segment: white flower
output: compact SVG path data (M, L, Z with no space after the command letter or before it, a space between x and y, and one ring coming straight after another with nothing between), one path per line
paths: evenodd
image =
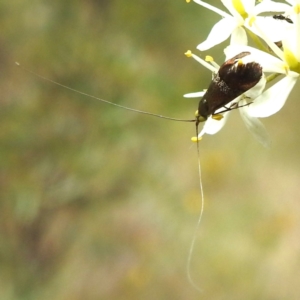
M250 20L257 20L256 16L264 12L280 12L285 11L290 7L286 4L274 2L270 0L266 0L256 5L254 0L220 0L230 13L225 12L201 0L192 0L196 3L217 13L224 18L215 24L206 40L196 47L201 51L207 50L224 41L230 36L236 44L247 44L247 36L243 26L249 27ZM275 41L281 40L276 38L276 33L278 31L271 30L275 34ZM262 18L261 20L266 18Z
M232 107L233 103L238 103L239 110L244 123L254 136L266 147L269 143L268 135L263 125L257 118L269 116L279 111L284 105L291 91L295 85L300 75L300 0L286 0L287 4L265 0L256 5L256 0L221 0L229 13L215 7L201 0L193 0L194 2L219 14L223 18L214 25L207 39L196 47L202 51L206 50L222 42L231 36L230 45L225 50L226 60L243 52L251 52L249 56L243 57L242 63L246 64L251 61L258 62L262 67L264 73L272 73L266 79L265 74L255 86L226 105L226 107ZM213 112L213 116L208 117L198 137L204 134L215 134L223 127L229 114L229 110L225 112L223 107ZM191 53L192 57L214 73L218 73L219 66L211 61L207 62ZM279 75L284 77L265 91L266 81L270 82ZM247 46L247 34L252 38L260 50ZM190 98L203 97L204 91L183 95ZM265 12L281 13L278 15L265 17L257 16ZM221 121L214 118L219 111L224 117ZM246 104L252 101L251 105Z
M255 99L253 103L247 108L250 115L256 117L267 117L276 113L284 106L289 95L300 76L300 1L299 0L288 3L294 4L293 8L290 12L295 23L294 26L285 32L285 38L282 42L283 46L283 50L277 47L269 38L265 31L256 24L256 28L267 43L268 45L276 54L278 58L259 50L250 47L234 46L230 46L226 49L227 55L234 55L243 51L251 51L256 57L256 61L262 65L264 72L269 72L282 74L286 76L276 83Z

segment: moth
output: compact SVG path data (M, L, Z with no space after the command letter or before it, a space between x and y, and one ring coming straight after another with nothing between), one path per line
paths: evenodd
M210 115L215 115L217 110L223 107L225 109L219 113L228 111L241 107L234 104L232 106L226 107L226 105L256 85L262 77L263 74L261 65L255 62L243 63L241 59L246 56L252 54L249 52L242 52L223 63L216 74L214 74L213 78L205 94L199 102L198 109L196 113L196 127L200 122L204 122Z

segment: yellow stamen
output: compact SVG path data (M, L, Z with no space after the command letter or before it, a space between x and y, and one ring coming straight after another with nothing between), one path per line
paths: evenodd
M253 24L256 20L256 17L254 16L252 16L249 20L249 25L251 28Z
M192 53L191 50L189 50L185 53L183 53L187 56L185 57L192 57Z
M207 55L205 58L205 61L209 62L213 62L214 60L212 56Z
M192 137L191 140L193 142L197 142L203 139L202 138L202 137Z
M219 114L214 114L216 115L212 115L212 119L219 121L220 120L223 118L223 115Z
M190 3L190 0L186 0L186 3Z

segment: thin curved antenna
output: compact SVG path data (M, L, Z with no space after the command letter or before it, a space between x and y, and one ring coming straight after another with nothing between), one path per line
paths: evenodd
M189 250L187 264L187 274L188 280L193 287L197 290L202 293L203 292L199 286L196 283L192 276L191 271L191 267L192 259L194 252L195 244L198 230L199 230L203 215L204 207L204 196L202 180L202 176L200 158L200 154L199 143L198 134L199 136L198 127L199 123L197 124L196 122L196 127L197 147L197 154L198 168L199 184L199 188L201 200L200 199L201 206L197 222L195 227L193 236L191 244Z
M193 122L197 121L195 119L191 120L181 119L168 117L163 115L156 114L140 110L131 108L118 104L112 102L86 93L80 91L62 84L55 81L47 78L24 67L19 64L21 63L15 62L17 66L23 70L32 74L43 80L50 82L56 85L69 90L80 94L85 96L102 102L108 104L133 112L151 116L168 120L180 122Z

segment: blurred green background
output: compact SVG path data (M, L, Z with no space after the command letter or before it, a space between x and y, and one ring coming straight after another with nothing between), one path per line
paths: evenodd
M238 113L234 112L225 128L215 136L206 136L200 144L205 202L205 211L197 239L191 266L192 277L203 293L196 291L187 280L186 266L188 253L198 216L200 198L196 148L189 140L195 133L194 124L170 122L125 111L76 94L39 79L15 66L14 61L47 77L77 89L126 106L178 118L193 118L199 100L183 99L182 94L206 88L212 75L197 63L183 55L186 50L193 49L207 37L210 28L220 17L193 3L188 5L182 0L101 1L91 0L80 1L2 0L0 4L1 123L0 172L0 299L238 299L299 299L300 291L300 181L299 168L300 164L299 85L295 88L284 109L264 122L273 140L272 149L265 149L252 138L243 124ZM212 54L220 64L224 58L221 46L204 54Z

